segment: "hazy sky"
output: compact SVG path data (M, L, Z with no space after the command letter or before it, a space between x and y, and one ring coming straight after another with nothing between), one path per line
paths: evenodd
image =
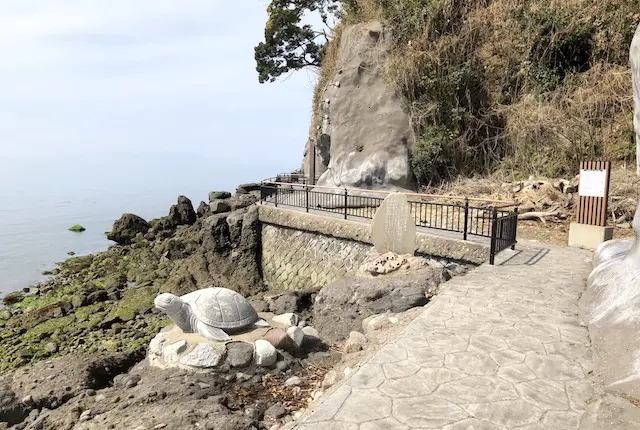
M112 152L180 152L229 161L247 157L292 168L299 167L308 130L314 73L300 72L281 82L259 85L252 50L263 37L266 0L225 1L221 0L0 0L0 156L24 158Z

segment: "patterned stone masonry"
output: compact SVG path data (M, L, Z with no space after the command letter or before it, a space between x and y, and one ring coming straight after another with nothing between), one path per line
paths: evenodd
M310 289L318 289L338 279L355 273L363 262L376 252L372 246L358 242L271 225L263 224L262 231L262 262L263 278L270 289L277 291L296 291Z

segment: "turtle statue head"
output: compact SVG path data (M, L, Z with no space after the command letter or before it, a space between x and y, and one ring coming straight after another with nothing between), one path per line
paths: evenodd
M168 293L162 293L155 298L154 303L155 307L166 314L170 317L179 313L184 303L182 299L172 294Z
M186 332L192 332L193 328L191 327L190 320L191 314L189 305L181 298L169 293L163 293L154 298L154 304L156 308L164 313L179 327Z

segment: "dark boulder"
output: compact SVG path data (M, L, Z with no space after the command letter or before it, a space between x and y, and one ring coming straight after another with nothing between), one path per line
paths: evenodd
M142 218L133 214L124 214L121 218L114 223L112 230L107 236L107 238L121 245L126 245L131 244L139 232L140 233L145 234L150 228L149 224Z
M183 196L179 196L177 204L172 206L169 213L168 220L172 226L189 225L193 225L197 219L197 215L193 207L192 203L187 197Z
M224 191L213 191L209 193L209 202L213 202L215 200L227 199L227 198L231 197L231 193Z
M211 214L211 210L210 205L202 201L199 206L197 210L197 217L202 218L206 217Z
M259 200L259 196L252 194L238 194L228 199L232 211L233 211L251 206Z

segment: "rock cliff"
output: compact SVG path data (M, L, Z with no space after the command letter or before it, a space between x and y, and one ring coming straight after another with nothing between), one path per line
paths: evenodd
M379 21L348 26L342 31L334 76L326 87L321 89L323 95L315 129L311 129L305 164L309 170L314 146L316 155L316 175L321 174L317 185L328 186L371 188L414 189L410 160L414 139L409 117L403 109L402 103L384 77L385 60L393 45L390 32Z

